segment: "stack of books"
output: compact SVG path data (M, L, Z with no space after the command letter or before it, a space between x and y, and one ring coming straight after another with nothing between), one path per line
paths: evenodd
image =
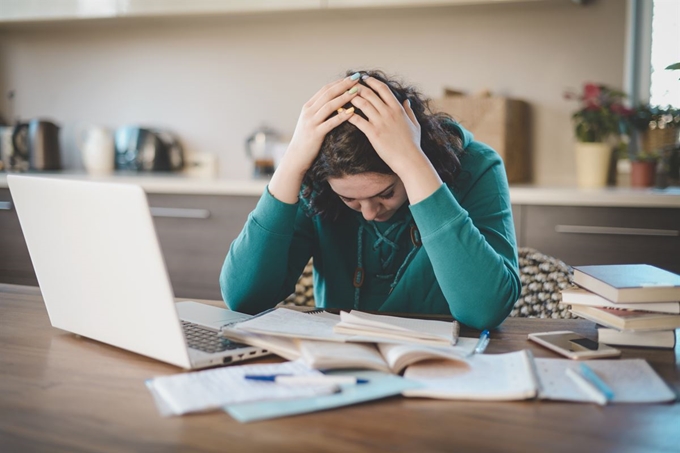
M600 324L604 328L598 328L598 342L614 345L666 348L674 348L676 343L676 328L680 328L680 275L647 264L625 264L623 265L598 265L574 267L573 281L578 287L562 290L562 303L570 305L572 313Z

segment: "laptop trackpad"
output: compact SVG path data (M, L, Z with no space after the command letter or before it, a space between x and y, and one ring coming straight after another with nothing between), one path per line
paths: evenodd
M205 304L189 301L184 302L180 302L176 304L178 314L180 319L212 328L218 330L223 326L238 321L244 321L250 318L250 315L232 311L225 308L220 308Z

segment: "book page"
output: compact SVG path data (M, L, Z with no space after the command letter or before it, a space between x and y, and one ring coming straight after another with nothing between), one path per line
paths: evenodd
M675 395L644 359L621 359L617 360L594 360L586 362L613 391L615 396L611 402L618 403L654 403L671 401L675 400ZM571 368L578 372L579 363L568 359L558 359L536 358L535 363L541 389L538 397L542 399L585 402L590 400L566 374L566 369Z
M476 354L462 361L441 360L421 362L407 367L403 377L423 384L423 388L404 391L404 396L413 397L424 397L444 399L502 401L527 399L535 396L537 389L528 352L524 350L505 354Z
M439 321L371 314L353 310L349 313L345 312L340 313L341 321L337 326L345 332L356 329L357 333L364 334L384 332L389 332L401 335L419 338L429 338L444 339L448 341L452 338L453 322Z
M283 308L279 308L262 315L240 323L234 326L235 329L243 330L256 333L295 338L310 339L345 342L348 336L333 332L333 328L336 324L340 317L332 318L333 315L328 313L322 316L314 315Z
M269 375L276 374L317 375L322 374L315 370L311 370L298 361L275 364L233 366L198 372L192 372L154 378L147 381L147 385L152 393L162 414L176 415L219 408L228 404L256 401L303 398L334 393L338 388L329 385L295 386L245 379L245 374L258 374Z
M410 344L378 343L378 347L382 355L392 371L398 373L411 364L424 360L442 358L440 359L463 360L471 352L473 351L478 341L476 338L459 338L458 343L454 346L426 346Z
M298 344L304 363L311 368L324 370L329 369L357 368L370 369L387 372L390 371L383 357L375 346L371 344L344 343L309 340L298 340Z
M293 338L254 333L229 327L221 329L221 335L231 340L268 350L273 353L288 360L294 360L299 359L301 355L297 344Z

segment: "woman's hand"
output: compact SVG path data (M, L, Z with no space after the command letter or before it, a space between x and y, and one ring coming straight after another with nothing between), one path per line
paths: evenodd
M345 121L353 116L353 109L344 110L330 118L331 114L347 103L357 94L357 90L352 88L358 83L359 73L328 84L322 88L307 102L303 106L291 141L282 159L269 184L269 191L275 198L287 203L296 203L304 175L311 166L319 151L326 134Z
M352 104L363 111L368 120L358 115L353 115L347 120L365 134L379 156L395 173L404 183L411 204L420 201L430 195L441 186L442 182L429 160L420 147L421 129L408 100L401 105L388 86L375 78L369 77L364 80L370 88L361 85L358 95L351 100Z

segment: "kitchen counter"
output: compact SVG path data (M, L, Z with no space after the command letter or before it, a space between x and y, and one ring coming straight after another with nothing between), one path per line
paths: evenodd
M526 205L581 206L642 207L663 207L680 208L680 187L661 189L650 188L646 189L621 188L617 187L587 190L570 187L543 187L527 185L510 186L511 203ZM204 179L177 174L154 174L118 173L111 175L97 176L80 173L34 173L34 175L83 180L139 184L147 193L170 194L235 195L248 196L261 196L269 180ZM0 188L7 188L7 173L0 173Z
M649 188L637 188L611 187L600 189L581 189L573 187L548 187L526 186L510 186L510 195L512 204L562 206L596 206L619 207L659 207L680 208L680 187L670 187L665 189Z
M147 193L168 194L222 195L261 196L269 180L245 179L241 180L231 179L214 179L191 177L180 174L142 174L125 172L108 175L91 175L83 173L30 173L26 175L103 182L109 182L135 184L141 186ZM0 188L7 188L7 173L0 173Z

